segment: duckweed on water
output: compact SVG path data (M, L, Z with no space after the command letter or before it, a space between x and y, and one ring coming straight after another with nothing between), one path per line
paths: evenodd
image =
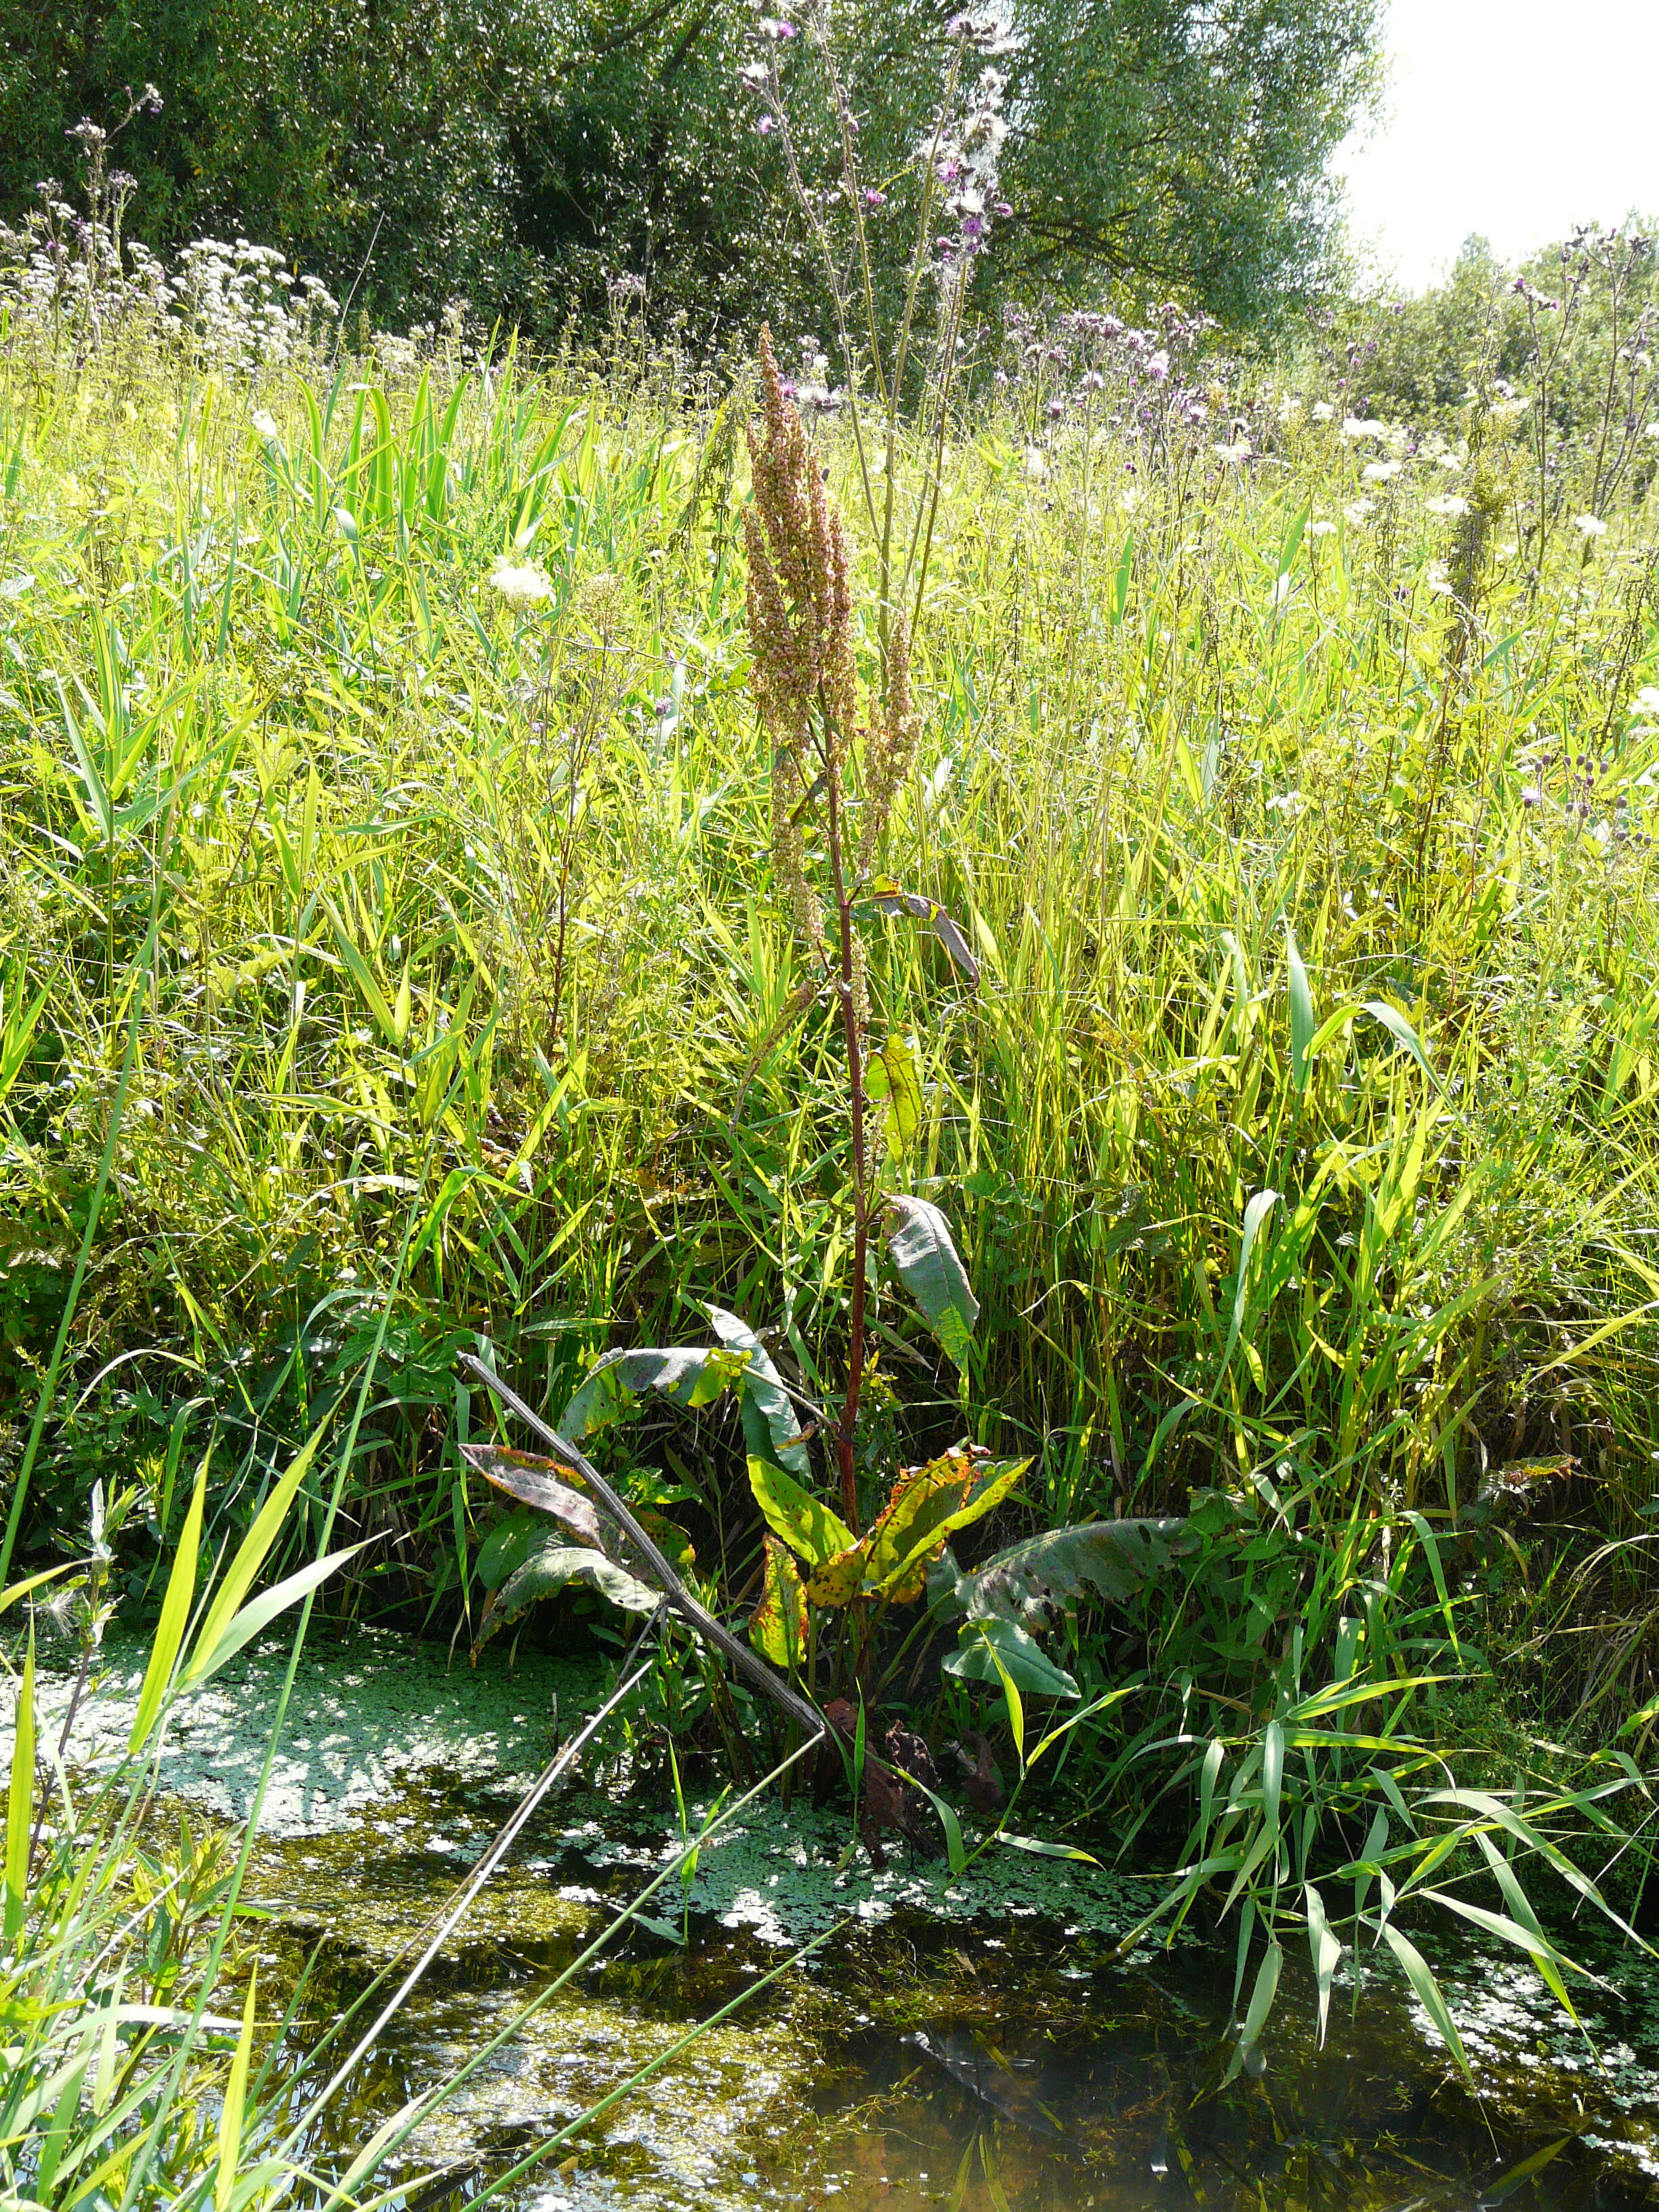
M1261 2074L1216 2094L1229 2022L1232 1960L1195 1939L1119 1959L1115 1939L1137 1917L1145 1886L1114 1874L1002 1849L960 1877L924 1861L871 1872L841 1809L759 1802L702 1850L693 1881L659 1893L655 1923L629 1933L487 2064L407 2147L402 2172L443 2169L454 2205L756 1981L786 1948L839 1929L830 1945L678 2059L583 2138L574 2162L510 2200L524 2212L801 2205L855 2209L956 2202L969 2212L1247 2203L1272 2211L1465 2202L1553 2142L1566 2146L1504 2201L1613 2212L1648 2201L1659 2166L1659 1990L1617 1960L1618 1984L1581 2008L1595 2055L1529 1971L1480 1952L1430 1947L1481 2087L1478 2101L1455 2077L1431 2025L1377 1966L1354 2018L1339 1998L1328 2048L1316 2046L1311 1980L1292 1959ZM510 1668L493 1653L476 1672L386 1634L315 1645L302 1663L254 1865L265 1975L291 1987L306 1950L320 1943L293 2059L430 1920L548 1754L556 1696L564 1732L603 1695L604 1668L538 1656ZM439 1955L412 2003L307 2151L319 2168L344 2160L379 2122L473 2051L556 1974L681 1844L678 1820L592 1786L551 1798ZM247 1805L287 1651L261 1645L180 1712L161 1772L167 1790L224 1819ZM112 1754L129 1727L138 1672L116 1640L102 1681L77 1712L71 1751L84 1768ZM43 1684L43 1716L64 1711L68 1682Z

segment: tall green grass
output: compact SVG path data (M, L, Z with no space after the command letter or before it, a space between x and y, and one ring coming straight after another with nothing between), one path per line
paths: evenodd
M454 1448L483 1417L453 1377L454 1350L483 1343L555 1407L609 1342L669 1340L680 1301L712 1294L773 1331L812 1394L839 1334L848 1233L830 1166L839 1098L832 1033L810 1022L744 1074L796 981L769 882L765 761L746 692L740 547L743 398L647 359L590 369L310 361L249 384L155 352L140 328L88 362L21 346L0 366L0 786L4 1387L32 1465L12 1517L34 1547L78 1525L90 1480L115 1464L141 1492L125 1565L140 1593L180 1514L180 1434L221 1425L213 1516L245 1522L284 1455L386 1339L345 1498L353 1534L378 1537L331 1601L353 1609L462 1602L480 1509ZM1360 471L1380 450L1276 381L1220 396L1213 429L1159 443L1105 413L966 399L945 450L915 677L927 731L890 861L964 921L986 971L977 995L898 924L881 950L895 997L932 1007L921 1168L956 1222L987 1316L964 1401L987 1443L1042 1454L1033 1510L1052 1519L1183 1507L1192 1487L1310 1497L1323 1522L1409 1510L1511 1571L1517 1636L1542 1620L1534 1536L1475 1537L1468 1514L1498 1469L1545 1497L1541 1463L1574 1468L1573 1504L1618 1534L1652 1491L1654 875L1652 516L1641 479L1605 538L1573 536L1540 579L1504 543L1528 448L1494 420L1460 477L1425 452L1375 485ZM957 1391L890 1293L876 1310L892 1449L960 1432ZM86 1279L38 1447L26 1433L82 1242ZM541 563L550 596L514 607L488 580L502 555ZM1610 1553L1593 1601L1646 1617L1630 1550ZM716 1456L696 1478L723 1545L744 1543ZM1428 507L1449 481L1479 489L1480 533ZM684 1468L690 1437L653 1433L641 1462ZM823 451L851 513L852 453L832 425ZM407 1272L379 1310L410 1209Z

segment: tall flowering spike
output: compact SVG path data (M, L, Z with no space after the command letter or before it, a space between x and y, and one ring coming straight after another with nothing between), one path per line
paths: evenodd
M823 476L798 413L784 393L768 330L763 330L759 345L764 432L747 431L756 497L744 520L749 570L748 611L757 705L774 742L798 748L806 741L810 712L817 706L832 732L838 755L844 752L852 732L857 696L852 647L850 563L842 519L825 492Z
M817 771L808 765L815 714L837 763L845 757L854 732L856 682L852 643L850 562L842 519L825 492L823 474L796 410L785 396L768 331L760 339L763 431L747 430L755 501L744 519L748 560L747 619L753 658L751 682L761 718L774 746L772 808L774 862L803 935L820 950L824 945L823 907L807 879L800 811Z

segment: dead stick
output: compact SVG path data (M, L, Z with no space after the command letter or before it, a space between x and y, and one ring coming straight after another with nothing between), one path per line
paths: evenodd
M670 1562L624 1504L581 1453L545 1423L499 1376L473 1354L461 1352L459 1362L528 1428L545 1447L578 1474L641 1553L672 1607L702 1640L713 1644L753 1686L772 1700L811 1737L823 1734L826 1724L817 1709L793 1689L773 1668L731 1633L687 1590Z

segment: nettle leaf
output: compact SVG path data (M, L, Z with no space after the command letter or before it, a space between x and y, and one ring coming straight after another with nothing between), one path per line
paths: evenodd
M787 1548L769 1534L764 1540L764 1572L762 1595L749 1624L750 1639L755 1649L775 1666L792 1670L799 1665L806 1651L808 1620L806 1598L799 1572Z
M472 1650L474 1660L490 1637L539 1599L552 1595L574 1582L586 1582L620 1608L640 1613L653 1613L659 1601L659 1594L599 1551L589 1547L544 1542L543 1547L521 1560L498 1589L492 1591L481 1616Z
M747 1323L720 1307L711 1304L705 1308L711 1324L728 1351L747 1355L741 1377L742 1419L750 1450L762 1457L769 1457L801 1480L810 1479L811 1467L805 1441L796 1411L769 1353Z
M1085 1595L1085 1588L1119 1605L1127 1603L1156 1576L1166 1571L1182 1548L1188 1525L1180 1519L1139 1519L1098 1522L1048 1531L999 1553L971 1575L956 1574L953 1585L937 1579L933 1603L967 1613L970 1619L1041 1622L1046 1605L1072 1606Z
M866 1587L899 1603L913 1602L922 1595L927 1568L952 1534L988 1515L1030 1468L1030 1461L975 1461L967 1452L956 1449L926 1465L902 1471L887 1505L870 1532L865 1575Z
M709 1404L743 1374L745 1362L740 1355L720 1348L678 1346L613 1351L603 1356L567 1406L558 1425L561 1432L574 1442L622 1417L641 1393L652 1389L678 1406L696 1409Z
M856 1546L857 1540L833 1510L798 1485L792 1477L764 1459L750 1455L747 1465L751 1489L769 1528L815 1569Z
M980 967L960 927L939 902L922 894L906 890L890 876L877 876L870 885L869 902L888 915L904 914L927 922L958 970L964 975L971 988L977 986L980 977Z
M923 1096L915 1052L908 1039L893 1033L882 1047L872 1050L864 1072L864 1090L870 1099L888 1103L885 1132L890 1152L897 1160L913 1147L921 1126Z
M593 1504L571 1486L581 1480L574 1470L555 1460L527 1454L497 1444L462 1445L462 1455L466 1463L496 1486L541 1514L552 1514L590 1545L611 1550ZM489 1547L505 1528L526 1517L515 1514L493 1531L478 1554L478 1572ZM545 1534L544 1525L533 1522Z
M980 1310L943 1212L929 1201L908 1195L893 1195L886 1200L889 1250L896 1273L931 1326L946 1355L959 1369L963 1366Z
M1005 1674L1022 1693L1075 1698L1081 1693L1074 1679L1047 1657L1032 1637L1016 1623L1000 1617L963 1623L960 1647L942 1661L943 1669L961 1680L1000 1685Z

